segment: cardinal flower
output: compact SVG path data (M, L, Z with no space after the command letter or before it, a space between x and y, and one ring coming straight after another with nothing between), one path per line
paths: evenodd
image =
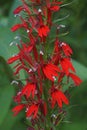
M52 81L56 80L55 79L55 77L58 77L58 72L60 72L60 71L59 67L56 66L51 63L48 64L43 67L43 71L45 76Z
M16 55L8 59L8 64L11 64L16 61L19 60L20 56L18 55Z
M49 31L50 31L48 26L44 25L41 25L39 29L38 28L38 33L41 38L44 37L46 37L48 35Z
M12 110L13 113L14 111L14 116L15 116L26 106L23 104L19 104L19 105L14 107Z
M36 118L38 112L39 106L38 104L32 104L31 106L27 108L26 117L34 116L33 117L33 119Z
M63 42L61 45L61 46L63 50L65 55L67 56L71 56L72 52L73 54L72 50L69 45Z
M67 75L68 75L70 70L74 72L75 72L75 70L69 58L63 58L63 60L62 58L60 62L63 72Z
M23 6L18 6L13 12L14 14L18 14L19 13L24 9Z
M51 6L50 9L52 11L57 11L61 8L58 6Z
M52 100L52 107L53 109L56 103L57 103L60 108L62 108L62 103L64 102L67 106L69 103L69 102L67 98L62 91L58 90L54 90L51 94Z
M77 87L78 86L82 83L82 80L76 75L72 73L68 73L70 74L67 76L71 77Z
M32 83L27 83L22 90L21 94L22 92L22 95L26 95L27 98L29 98L31 93L33 98L34 98L36 87L36 85Z

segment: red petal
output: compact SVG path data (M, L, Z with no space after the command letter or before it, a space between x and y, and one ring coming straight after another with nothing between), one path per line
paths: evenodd
M21 24L17 24L15 25L11 28L12 33L13 32L14 32L24 26Z
M75 72L75 70L71 62L70 63L70 59L66 58L63 58L60 62L61 65L64 73L66 73L67 76L69 74L69 70L73 70L71 71Z
M16 55L8 59L7 63L10 64L11 64L17 60L19 60L20 56L19 58L19 55Z
M15 14L21 13L20 12L21 10L22 12L23 8L24 7L20 6L16 8L13 12Z
M26 95L27 98L29 98L29 97L32 92L32 97L34 98L35 93L36 85L31 83L28 83L27 86L26 84L22 90L22 95Z
M61 8L58 6L53 6L49 9L53 11L57 11Z
M76 75L72 73L69 73L69 75L72 79L77 87L78 86L82 83L82 80Z
M33 113L33 117L34 119L37 115L38 109L38 105L32 104L34 105L30 106L26 114L27 117L30 117Z
M69 56L73 53L72 50L68 44L64 43L62 46L62 48L66 56Z
M21 104L17 106L12 109L12 112L14 112L14 116L15 116L23 109L25 105L23 104Z

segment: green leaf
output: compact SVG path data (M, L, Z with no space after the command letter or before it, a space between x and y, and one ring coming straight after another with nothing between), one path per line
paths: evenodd
M8 112L8 110L10 106L12 99L13 94L14 96L14 88L10 85L7 84L6 86L2 86L2 88L0 88L0 125L1 125L3 121L6 116L6 115ZM1 82L1 81L0 80L0 82Z
M13 114L10 109L6 116L1 126L0 127L1 130L12 130L12 128L15 124L16 127L16 123L21 121L21 119L23 115L23 112L21 115L13 116ZM20 127L18 126L17 126L18 128ZM22 124L23 124L23 123L22 122Z
M87 80L87 67L86 67L78 62L74 60L73 59L73 64L76 70L76 74L84 81Z
M1 125L3 121L6 116L6 115L8 112L8 110L10 106L12 99L13 94L14 96L14 88L10 85L10 81L12 76L12 73L8 65L7 65L5 60L1 57L0 58L0 125Z
M3 57L0 56L0 79L1 83L0 81L0 86L9 84L11 82L8 82L13 80L13 76L12 71L10 67L6 62ZM3 78L4 78L4 79L3 80Z
M0 27L0 56L2 56L6 59L7 59L16 53L17 53L17 46L16 48L15 44L12 46L10 46L10 43L16 40L14 38L14 33L11 32L9 27Z
M68 123L64 124L66 123L61 123L60 128L59 126L57 130L61 130L59 129L64 130L86 130L87 128L87 123L86 122L82 123L80 120L80 122L76 122Z

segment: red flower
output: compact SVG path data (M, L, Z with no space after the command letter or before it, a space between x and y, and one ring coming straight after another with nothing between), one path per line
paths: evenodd
M22 90L21 94L22 92L22 95L26 95L26 96L28 99L31 93L33 98L34 98L36 87L36 85L32 83L27 83Z
M69 103L69 102L67 98L62 91L58 90L54 90L51 94L52 98L52 107L53 109L57 101L58 106L61 108L62 108L62 102L64 102L67 106Z
M73 54L72 50L68 44L64 43L61 44L61 45L65 55L67 56L71 56L72 52Z
M51 6L50 9L52 11L57 11L61 8L58 6Z
M14 56L10 58L9 58L7 62L9 63L7 64L11 64L16 61L19 60L20 56L18 55L16 55Z
M70 63L70 59L66 58L62 58L64 59L61 59L60 63L62 67L63 72L67 75L68 75L70 70L73 70L71 71L75 72L75 70L71 62Z
M39 106L38 104L35 104L31 105L31 106L27 108L26 117L31 117L29 116L33 115L33 119L36 118L38 112Z
M77 87L78 86L82 83L82 80L76 75L72 73L68 73L70 74L67 76L71 77Z
M14 32L19 29L22 28L26 28L24 29L29 30L27 22L21 17L20 18L22 22L21 24L17 24L12 27L11 30L13 32Z
M24 24L17 24L15 25L11 28L12 33L13 32L14 32L19 29L25 26L22 25Z
M56 80L54 79L56 75L56 78L58 76L58 72L60 72L60 69L56 66L51 63L48 64L43 67L43 71L46 77L52 81Z
M12 112L14 112L14 116L15 116L23 109L25 105L23 104L21 104L17 106L12 109Z
M15 102L20 103L21 101L21 96L22 96L21 92L18 92L16 96L13 97L13 98Z
M41 25L39 29L38 28L38 33L41 38L44 37L46 37L48 35L49 31L50 31L48 26L44 25Z
M20 6L16 8L13 12L15 14L21 13L19 12L22 11L24 9L23 6Z
M14 32L21 28L25 28L27 31L28 29L27 23L22 23L24 24L18 24L14 25L11 29L12 32Z

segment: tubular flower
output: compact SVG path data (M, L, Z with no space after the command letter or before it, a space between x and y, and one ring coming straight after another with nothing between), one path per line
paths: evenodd
M38 30L38 35L41 37L46 37L48 35L49 31L50 31L48 26L45 25L41 25L39 29Z
M67 76L71 77L77 87L78 86L82 83L82 80L76 75L72 73L68 73L70 74Z
M66 58L62 58L64 59L61 59L60 63L63 71L66 75L68 75L70 70L74 72L75 72L75 70L71 62L70 63L70 59Z
M20 56L18 55L16 55L8 59L8 64L11 64L16 61L19 60Z
M20 6L16 8L13 12L15 15L18 14L24 9L23 6Z
M57 11L61 8L58 6L52 6L51 5L50 10L55 11Z
M76 75L76 73L75 69L71 61L71 56L73 52L70 46L65 42L63 42L58 38L62 25L60 25L60 21L57 25L58 20L54 19L54 14L59 13L59 10L63 9L59 6L63 3L61 1L53 0L21 0L22 4L16 8L13 12L16 17L16 15L20 18L21 22L15 25L11 28L11 31L14 32L20 29L24 29L24 34L22 34L22 38L18 39L18 43L16 45L18 49L18 53L14 56L8 59L7 63L10 64L15 63L15 66L12 68L15 70L13 74L14 74L14 80L11 82L16 81L17 83L18 89L16 96L12 97L17 104L17 106L12 109L12 110L15 116L16 115L21 111L26 108L25 114L28 121L31 126L29 125L28 129L31 130L35 130L36 128L39 130L45 130L44 128L51 130L54 130L54 128L62 119L61 111L64 112L63 104L67 105L69 104L69 100L68 91L70 87L72 84L71 80L73 80L73 85L76 86L81 85L79 84L83 81ZM67 85L67 89L65 92L65 85L64 87L65 83ZM19 36L16 36L15 40L17 42L16 38ZM52 124L51 127L47 125ZM55 37L54 35L52 36L53 33L55 33ZM54 106L58 106L58 110L56 107ZM53 116L55 112L55 116L53 118ZM49 121L48 118L48 114L49 116ZM53 29L54 27L55 25L55 29Z
M55 79L55 77L58 77L58 72L60 72L60 69L56 66L50 63L48 64L43 67L43 71L46 77L52 81L56 80Z
M62 91L58 90L55 90L55 91L51 93L52 99L52 107L53 109L56 103L57 103L60 108L62 108L62 103L64 102L67 106L69 103L69 101Z
M26 95L26 96L28 99L31 93L33 98L34 98L35 93L36 85L32 83L27 83L23 88L21 92L23 94L21 95Z
M26 117L31 117L29 116L33 115L33 119L36 118L38 112L39 106L38 104L33 104L29 107L27 107Z
M19 105L13 108L12 111L14 112L14 116L15 116L23 109L25 105L23 104L19 104Z

